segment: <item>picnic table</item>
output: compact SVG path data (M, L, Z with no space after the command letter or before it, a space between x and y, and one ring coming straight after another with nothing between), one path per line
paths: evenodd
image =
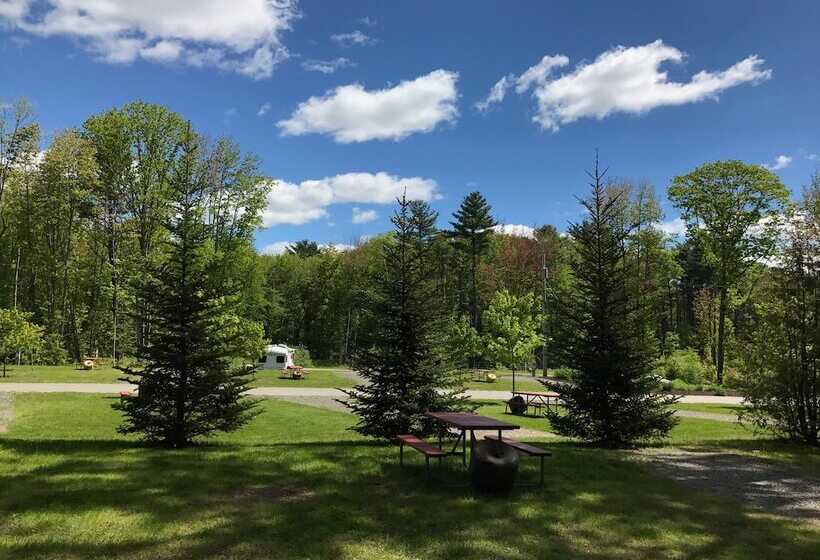
M427 412L427 416L438 421L441 428L438 434L439 449L442 447L444 431L444 427L452 427L460 432L459 438L455 441L452 450L447 454L454 455L461 455L466 467L466 433L470 432L470 447L471 451L476 440L475 435L475 430L488 430L497 431L498 438L502 437L503 431L520 429L519 425L474 413L458 412ZM463 450L457 452L460 443Z
M535 408L539 410L545 406L548 410L552 406L557 410L560 398L560 394L552 391L512 391L513 397L519 396L525 399L527 406Z

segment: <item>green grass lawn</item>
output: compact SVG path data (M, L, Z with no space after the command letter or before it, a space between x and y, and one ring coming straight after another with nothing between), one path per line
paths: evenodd
M710 413L715 414L724 414L737 417L737 413L747 408L742 405L711 403L676 403L673 408L681 410Z
M475 390L512 391L512 379L511 374L507 373L498 372L499 378L497 382L492 383L481 381L475 381L469 376L465 376L465 388ZM516 374L516 390L545 391L548 390L534 378L531 374L525 372L522 374Z
M355 382L351 379L342 375L335 371L327 369L321 369L307 368L309 372L307 378L296 380L290 378L280 379L282 373L278 370L262 369L256 371L254 380L250 383L253 387L295 387L328 388L336 387L345 388L354 386Z
M57 383L115 383L123 374L112 367L100 366L89 371L76 369L72 366L24 366L10 367L6 378L0 377L0 382ZM310 387L352 387L355 383L348 378L326 368L308 368L309 372L308 378L300 380L286 379L279 379L281 372L277 370L257 370L252 386L278 386L289 387L293 386Z
M119 415L110 409L112 397L74 394L13 395L14 420L0 441L0 559L36 559L339 558L347 559L496 558L500 559L641 558L814 559L820 546L820 530L796 522L749 511L736 503L690 489L651 474L626 455L554 440L544 490L518 490L506 499L480 497L463 488L424 488L420 458L411 453L404 473L398 467L396 448L366 441L347 429L354 421L352 415L269 400L262 402L263 413L244 429L195 448L178 451L150 449L115 433ZM718 436L713 432L698 440L699 424L686 421L672 438L703 443ZM447 461L445 480L462 483L466 478L457 461ZM480 412L503 415L503 405L488 403ZM535 461L524 461L524 476L535 476ZM719 425L714 430L732 430L732 423L701 421ZM546 420L532 418L533 425L545 426ZM734 431L726 441L738 441Z

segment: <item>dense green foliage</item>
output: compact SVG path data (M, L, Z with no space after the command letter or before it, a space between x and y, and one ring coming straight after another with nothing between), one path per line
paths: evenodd
M443 364L442 337L443 331L442 314L434 299L435 283L428 261L431 255L436 216L425 202L410 201L403 197L391 221L395 229L391 238L383 247L383 265L375 272L369 304L376 319L372 346L357 356L357 369L367 382L346 393L351 397L345 404L360 417L355 430L364 435L390 440L401 434L428 434L434 432L434 423L425 413L429 411L454 411L466 408L466 398L460 395L459 378Z
M812 186L806 191L803 201L791 216L782 241L784 248L780 253L781 265L763 288L763 295L757 305L760 319L754 343L746 357L746 373L741 382L747 400L753 408L747 416L759 426L773 430L785 436L815 445L820 441L820 380L818 376L818 348L820 344L820 216L820 176L816 175Z
M0 307L29 312L32 322L43 327L43 343L37 351L17 354L23 362L58 364L88 356L132 360L151 344L155 304L139 290L141 272L162 265L170 233L164 225L173 210L171 182L181 163L187 121L169 108L139 101L89 117L79 128L60 131L43 143L32 105L23 100L0 105ZM614 226L627 230L624 295L641 304L655 373L681 388L698 386L737 389L752 372L748 363L768 325L770 290L789 276L779 266L785 246L776 244L774 234L787 205L788 192L776 176L759 166L732 161L708 163L673 180L668 197L682 212L689 232L684 239L663 233L661 203L650 184L620 179L602 185L617 210ZM269 193L276 185L260 172L260 161L227 138L218 138L200 147L207 242L225 259L224 280L236 291L237 309L223 325L228 331L246 328L246 360L260 331L266 340L304 348L316 362L355 365L355 358L379 346L379 309L371 304L385 266L385 247L396 240L389 233L358 241L352 249L338 250L304 238L282 255L258 255L252 244ZM543 225L526 235L501 234L489 202L478 192L469 193L449 221L449 231L431 234L424 266L430 282L428 297L441 320L439 352L446 367L494 367L497 362L486 343L484 314L497 293L507 290L512 297L534 297L542 307L544 346L536 348L525 365L567 373L575 369L569 352L583 340L573 304L584 294L571 266L579 254L578 239L558 232L564 224Z
M758 261L772 254L779 224L788 201L789 192L776 175L758 165L749 165L736 160L707 163L687 175L675 177L669 191L670 200L682 210L687 226L687 235L700 249L702 261L713 271L713 286L718 298L718 309L716 351L716 372L718 384L723 382L726 335L726 321L729 305L729 292L748 276L749 270Z
M512 370L513 378L512 390L515 391L515 371L523 369L531 362L533 351L543 343L540 334L542 319L540 311L540 304L533 293L518 297L510 294L506 289L497 293L485 314L486 332L485 338L487 353L495 363Z
M207 166L200 156L201 140L188 130L182 140L180 158L168 185L171 209L163 225L169 234L161 249L166 252L163 259L148 266L137 295L152 306L150 339L137 355L147 363L141 368L122 368L129 381L139 385L138 394L113 405L124 414L121 434L137 433L150 442L175 447L189 445L195 438L212 436L215 431L234 431L252 418L255 402L242 396L248 388L252 367L231 368L229 357L260 354L262 347L261 332L254 332L254 325L233 320L232 314L238 302L231 286L231 276L225 272L232 266L209 233L208 215Z
M649 393L656 386L651 374L654 351L648 321L651 301L641 288L633 291L632 284L634 261L628 251L633 226L623 219L622 191L607 191L596 162L590 196L582 202L589 215L584 221L569 228L575 242L576 256L571 263L572 274L577 292L571 304L571 320L578 336L567 352L567 364L576 370L572 383L555 386L561 391L565 412L549 411L549 417L554 429L559 433L607 446L621 446L664 437L675 424L667 406L673 400Z
M7 362L14 355L21 352L32 352L39 348L41 342L42 328L29 322L30 314L17 310L0 308L0 361L3 367L3 377L6 377Z

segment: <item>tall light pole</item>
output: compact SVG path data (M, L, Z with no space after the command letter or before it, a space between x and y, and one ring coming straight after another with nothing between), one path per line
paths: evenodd
M542 254L542 266L540 272L542 287L542 335L543 339L542 350L542 368L543 370L542 377L548 377L547 352L547 290L548 270L546 262L546 254Z

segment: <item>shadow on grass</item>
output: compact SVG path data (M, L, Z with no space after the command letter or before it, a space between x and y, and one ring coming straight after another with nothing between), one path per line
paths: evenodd
M10 560L34 558L333 558L367 557L488 558L656 558L676 556L690 558L815 558L820 534L792 522L749 514L738 505L692 491L650 474L613 452L603 452L558 442L548 446L556 452L548 466L545 489L516 491L508 499L487 499L463 489L426 488L423 484L423 461L409 454L406 470L399 470L396 449L367 442L308 442L255 445L220 443L176 451L146 449L138 444L114 440L38 440L2 439L0 456L15 461L13 468L1 470L0 516L7 520L0 528L0 557ZM453 459L445 475L457 483L465 473ZM525 476L534 476L538 462L524 462Z

